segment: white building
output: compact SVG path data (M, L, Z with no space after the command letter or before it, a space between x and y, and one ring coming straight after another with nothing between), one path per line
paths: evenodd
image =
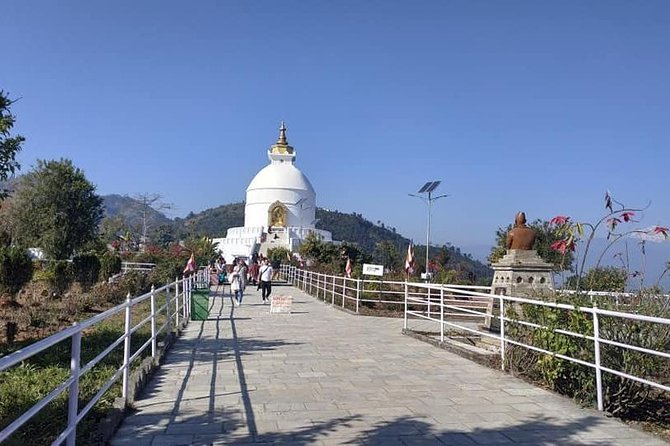
M332 241L331 232L315 229L316 194L309 180L295 165L296 151L287 143L285 126L282 122L278 141L267 151L270 163L258 172L247 188L246 193L245 216L244 227L229 228L225 238L214 238L219 250L228 262L239 256L250 257L255 252L265 254L268 248L284 247L295 253L308 234L313 233L323 241Z

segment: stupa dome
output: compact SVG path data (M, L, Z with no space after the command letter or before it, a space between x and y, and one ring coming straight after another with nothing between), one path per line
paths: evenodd
M282 121L278 140L267 152L270 164L261 169L252 180L246 190L245 217L244 227L229 228L225 238L213 239L228 262L239 256L250 258L254 253L267 254L269 249L277 247L286 248L293 252L297 251L300 245L308 236L313 235L326 242L332 241L332 234L328 231L316 229L316 194L312 185L305 175L294 165L296 153L293 147L288 144L286 137L286 127Z
M297 168L290 162L271 163L259 171L250 183L247 189L247 193L256 190L283 189L308 192L313 195L315 195L314 189L307 177Z
M273 226L286 227L314 228L315 223L316 199L316 194L312 185L305 175L294 165L296 153L293 147L288 144L286 137L286 127L282 121L278 140L267 152L270 163L258 172L249 185L246 191L245 218L245 227L269 227Z

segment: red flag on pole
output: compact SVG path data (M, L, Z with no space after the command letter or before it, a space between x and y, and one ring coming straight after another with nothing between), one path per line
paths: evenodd
M412 242L408 247L406 259L405 264L405 271L408 275L413 273L414 271L414 248Z
M347 260L345 268L346 277L349 278L351 278L352 269L351 262L349 257L347 257Z
M195 272L196 268L196 264L193 252L188 261L184 270L183 269L183 274L187 274L190 273Z

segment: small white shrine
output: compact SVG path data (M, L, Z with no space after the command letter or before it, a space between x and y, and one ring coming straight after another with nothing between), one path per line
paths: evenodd
M259 171L248 186L246 192L245 216L244 227L229 228L225 238L212 239L228 263L236 257L251 257L254 252L265 254L268 248L284 247L295 253L308 234L313 233L322 241L332 241L331 232L315 229L316 195L313 187L307 178L295 165L296 151L287 142L285 124L282 122L278 141L267 151L270 164Z

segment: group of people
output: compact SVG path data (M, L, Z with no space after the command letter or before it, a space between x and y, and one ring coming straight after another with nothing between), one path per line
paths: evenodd
M275 271L269 259L259 255L253 255L249 266L242 257L234 260L232 264L228 265L222 255L210 265L210 273L212 278L212 282L224 286L229 282L234 301L235 306L241 305L245 289L248 283L255 285L261 291L262 303L268 303L271 292L271 284Z

